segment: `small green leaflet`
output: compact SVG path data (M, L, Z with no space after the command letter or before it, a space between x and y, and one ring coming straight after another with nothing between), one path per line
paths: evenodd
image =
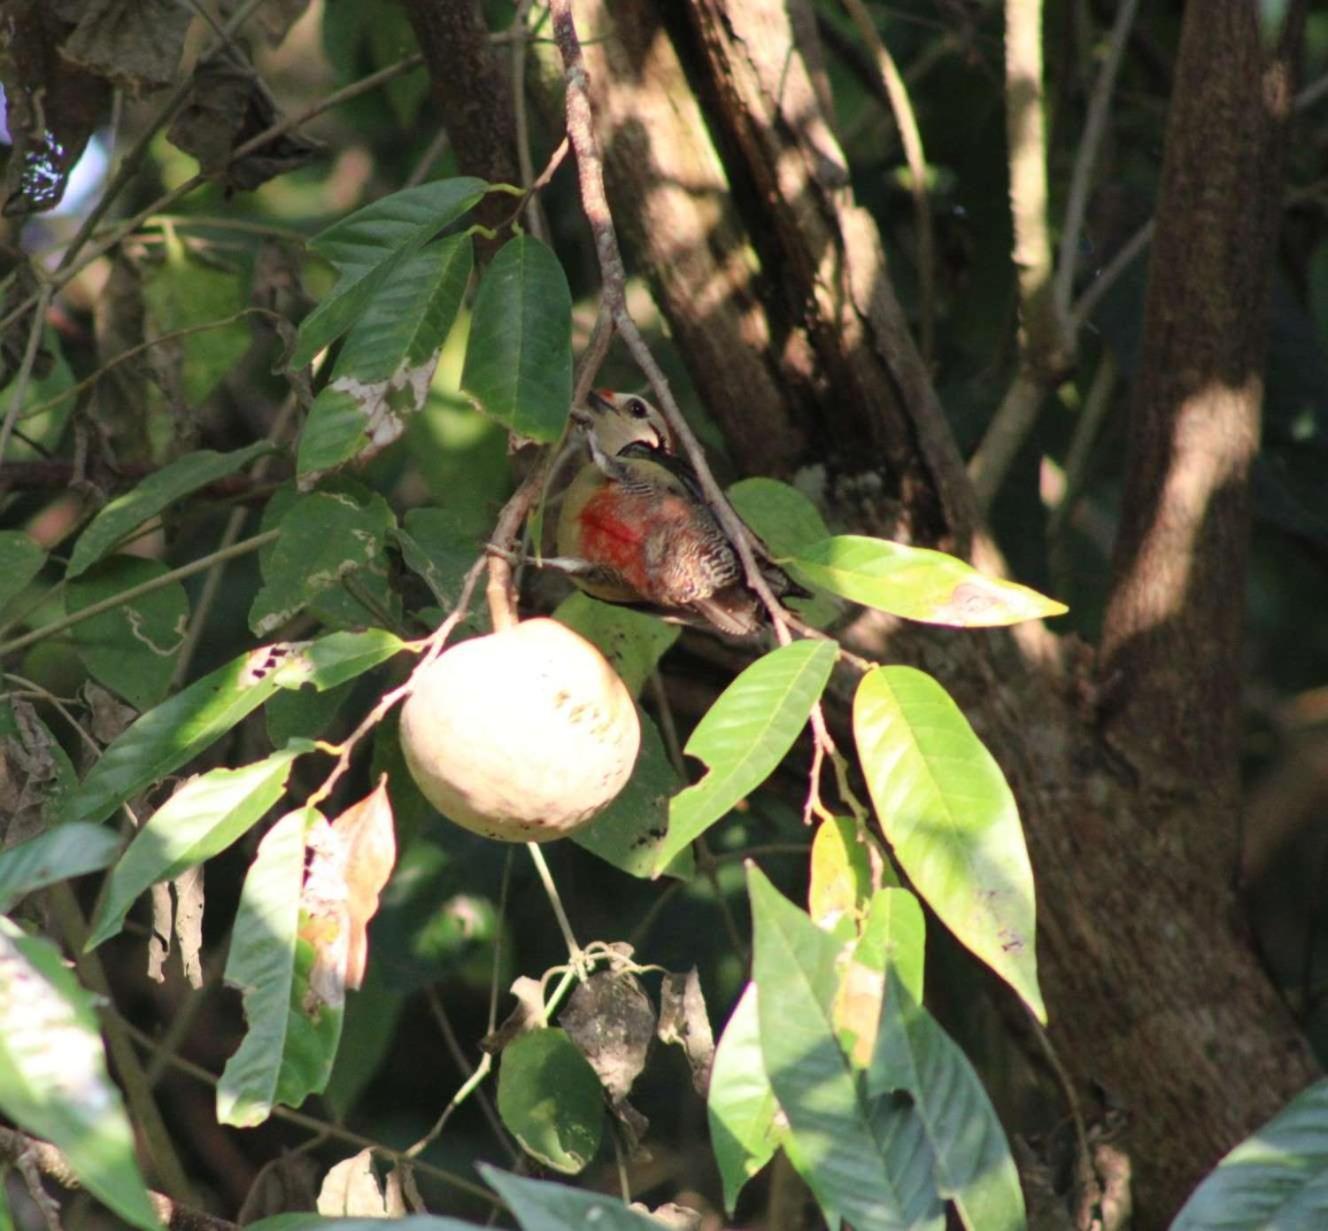
M983 574L964 562L945 553L863 536L839 535L799 546L780 562L807 583L855 602L916 621L967 627L1001 626L1064 614L1068 607L1027 587Z
M294 758L313 747L304 741L240 769L217 769L186 781L140 829L107 879L86 946L90 950L120 932L126 913L140 893L159 881L169 880L221 852L257 822L282 797Z
M656 859L655 876L681 851L758 786L774 771L792 746L829 679L838 651L833 641L804 640L783 646L763 656L742 672L719 697L694 730L684 751L704 761L711 769L700 782L679 793L670 803L669 833Z
M476 296L461 384L462 390L484 413L517 434L546 443L559 439L567 419L572 393L571 296L561 263L548 247L530 235L521 235L508 242L489 263Z
M127 1222L146 1231L156 1231L160 1226L134 1155L133 1136L118 1089L109 1081L92 995L79 985L54 944L27 934L8 919L0 917L0 1110L23 1130L52 1143L65 1154L80 1182L96 1197Z
M601 1083L585 1057L562 1029L545 1027L522 1034L502 1051L497 1096L499 1115L523 1148L543 1165L570 1175L583 1170L598 1150L603 1128L604 1102Z
M207 449L190 452L145 478L135 488L109 502L81 534L71 556L66 575L72 580L102 558L128 535L177 500L241 469L259 457L274 451L275 445L262 441L229 453L219 453Z
M853 724L859 756L878 821L913 886L956 937L1018 992L1040 1021L1047 1020L1037 978L1033 876L1015 800L1000 769L952 699L933 678L909 666L876 667L862 678L854 701Z
M308 246L331 263L341 275L335 287L301 323L290 367L301 368L355 323L380 288L395 274L399 266L436 234L475 205L489 188L484 181L467 176L434 181L396 192L361 209L323 231Z

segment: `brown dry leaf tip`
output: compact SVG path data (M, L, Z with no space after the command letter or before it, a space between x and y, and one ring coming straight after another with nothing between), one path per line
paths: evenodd
M669 972L664 976L660 993L660 1011L657 1036L664 1044L678 1044L683 1047L692 1075L694 1088L703 1098L707 1096L715 1051L714 1038L697 971L694 967L685 973Z
M309 979L313 1010L319 1002L334 1008L343 1004L346 988L357 989L362 985L367 959L367 926L378 908L379 896L394 866L396 852L393 817L384 774L371 794L346 809L330 824L320 816L312 825L306 844L311 855L301 896L303 919L299 936L315 949L315 961Z

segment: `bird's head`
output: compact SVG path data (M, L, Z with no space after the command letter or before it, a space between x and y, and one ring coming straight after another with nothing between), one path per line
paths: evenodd
M628 446L638 442L670 454L675 453L675 443L671 430L659 409L638 395L600 389L590 391L586 399L587 411L575 416L593 434L600 449L609 456L615 456Z

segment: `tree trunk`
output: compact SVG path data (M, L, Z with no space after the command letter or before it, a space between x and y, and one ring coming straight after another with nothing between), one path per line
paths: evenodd
M1276 226L1280 137L1290 96L1286 50L1263 52L1253 5L1188 4L1167 147L1130 460L1130 484L1100 673L1083 645L1031 627L1007 633L935 632L867 613L849 631L857 649L931 669L952 690L1005 769L1020 801L1038 883L1040 969L1056 1049L1082 1096L1094 1090L1125 1113L1138 1228L1163 1227L1204 1172L1315 1075L1315 1063L1290 1014L1255 959L1233 890L1238 809L1238 668L1246 525L1245 468L1255 445L1272 235ZM955 445L893 295L877 230L852 199L830 121L798 43L807 33L782 0L691 0L668 28L645 0L600 0L580 15L615 211L636 265L649 276L697 387L745 470L789 474L803 465L821 466L830 518L847 528L940 545L995 567ZM1046 1070L1032 1034L1016 1027L1010 1039ZM1023 1133L1047 1132L1049 1123L1019 1122Z

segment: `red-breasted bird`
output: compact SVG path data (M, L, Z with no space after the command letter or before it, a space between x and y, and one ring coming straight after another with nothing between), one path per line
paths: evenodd
M599 390L588 395L588 412L574 412L585 427L593 460L580 470L565 494L557 531L558 557L543 562L566 571L583 591L603 601L642 607L684 622L706 622L732 636L749 636L759 631L768 617L761 600L746 584L740 558L706 501L694 471L674 450L673 434L657 408L638 396ZM776 596L803 593L777 566L762 563L762 571Z

